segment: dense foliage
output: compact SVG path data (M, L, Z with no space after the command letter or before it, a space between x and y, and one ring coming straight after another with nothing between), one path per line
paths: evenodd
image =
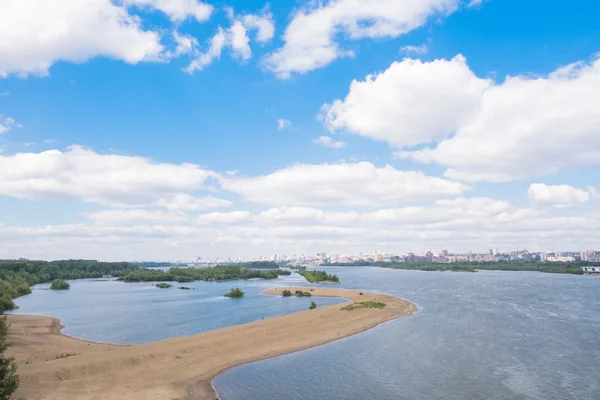
M166 289L173 287L172 286L171 284L163 283L159 283L155 285L157 288Z
M285 297L290 297L292 294L290 290L285 289L285 290L282 291L282 296Z
M66 290L70 288L70 284L67 282L61 279L57 279L53 280L51 285L50 288L52 290Z
M14 358L5 356L5 352L8 346L7 340L9 324L6 316L0 316L0 400L9 400L18 387L19 385L19 378L16 372L17 365L14 362Z
M259 269L279 269L279 265L275 262L271 261L253 261L251 262L243 262L236 265L240 266L244 268Z
M295 293L296 296L299 297L310 297L313 295L310 292L306 291L296 290Z
M237 265L221 265L208 268L184 268L172 267L168 271L158 270L139 269L132 272L121 278L123 280L127 282L156 281L166 281L189 282L198 280L201 281L218 281L241 280L257 278L264 279L275 279L280 275L291 275L290 271L277 269L261 270L256 270L247 268L243 268Z
M245 293L239 288L231 288L230 292L229 292L223 295L226 297L235 298L239 298L244 297Z
M309 310L312 310L317 308L317 305L315 301L311 301L309 308Z
M0 260L0 313L15 308L14 298L31 293L30 286L39 283L50 282L56 279L69 280L87 278L98 278L106 275L121 276L138 269L138 266L130 263L110 263L91 260L66 260L49 262L45 261L15 260Z
M312 283L319 282L335 282L339 283L339 278L335 275L330 275L323 271L311 270L300 270L297 272L310 282Z
M380 267L388 268L410 270L435 271L475 272L478 270L492 270L515 271L536 271L550 273L583 274L579 263L550 263L528 262L473 262L471 263L447 263L442 264L438 263L424 264L414 263L381 264Z

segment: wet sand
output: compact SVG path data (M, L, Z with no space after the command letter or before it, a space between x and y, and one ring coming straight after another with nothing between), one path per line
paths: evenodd
M312 290L313 300L318 304L318 297L338 297L350 299L354 302L373 301L385 303L385 308L349 308L347 304L338 304L184 337L179 337L141 345L125 346L95 343L73 338L59 333L62 326L57 319L46 317L10 315L11 328L9 337L12 345L7 352L16 358L21 385L13 398L32 400L94 400L98 399L141 400L205 400L214 400L216 396L211 384L212 379L221 372L238 365L314 347L364 331L384 322L413 313L417 309L413 303L392 296L351 290L313 287L283 288L263 290L268 295L281 295L282 290Z

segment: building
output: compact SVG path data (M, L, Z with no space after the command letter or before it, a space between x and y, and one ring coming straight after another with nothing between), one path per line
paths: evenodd
M449 253L448 254L448 250L442 250L441 252L441 256L443 257L447 257Z
M600 266L583 266L585 267L581 267L585 275L600 275Z

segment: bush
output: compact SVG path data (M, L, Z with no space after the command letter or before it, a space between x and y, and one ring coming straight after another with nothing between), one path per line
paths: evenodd
M317 308L317 303L316 305L315 301L311 301L309 308L309 310L312 310Z
M14 358L3 356L8 345L7 340L9 324L6 316L1 316L0 319L0 400L9 400L11 396L19 386L19 378L16 372L17 365L14 362Z
M306 291L296 290L295 293L296 296L299 297L310 297L312 296L310 292Z
M290 297L292 295L291 291L286 289L282 291L282 296L285 297Z
M70 284L67 282L63 280L59 279L55 279L54 281L53 279L50 289L53 290L66 290L70 288Z
M158 288L164 289L171 288L172 286L171 284L163 283L159 283L155 285Z
M363 294L363 292L361 292L358 294L362 296Z
M181 286L179 287L178 288L178 289L183 290L190 290L190 289L189 287Z
M224 294L225 297L236 298L240 298L244 297L245 293L239 288L232 288L229 293Z

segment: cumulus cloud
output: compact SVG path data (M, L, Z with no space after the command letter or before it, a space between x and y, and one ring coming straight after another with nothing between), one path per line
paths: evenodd
M217 212L206 214L199 215L196 219L197 224L228 224L239 223L250 219L250 213L246 211L235 211L231 212Z
M424 143L448 136L473 117L481 107L481 95L492 84L487 80L478 78L469 68L465 58L459 55L450 60L437 60L426 62L407 58L400 62L395 62L384 72L367 76L364 81L352 81L347 98L323 106L322 111L326 127L332 131L341 130L389 143L398 148Z
M389 165L379 168L368 162L361 162L353 164L323 164L319 165L299 164L263 176L247 178L222 178L222 187L227 190L241 194L248 200L253 202L272 205L298 206L328 204L364 206L403 203L434 196L451 196L461 194L468 189L464 184L429 176L417 171L405 171L397 170Z
M600 60L596 59L588 63L580 62L569 65L544 76L508 76L503 83L491 86L482 93L477 111L459 124L454 135L443 140L434 147L399 153L402 157L425 163L436 163L448 168L445 174L448 178L469 181L488 181L497 182L534 177L554 173L567 167L599 164L600 157L600 93L597 89L600 85Z
M159 10L168 16L172 21L179 22L184 20L190 17L195 18L198 22L203 22L209 19L213 9L211 5L202 2L197 0L124 0L124 4L128 6L135 6L148 9Z
M30 74L47 75L51 65L58 61L83 62L98 56L113 58L133 64L145 61L154 61L161 58L163 51L158 32L143 29L140 18L129 14L126 8L109 0L20 0L0 2L0 77L5 77L10 74L25 76Z
M14 127L21 127L13 118L7 117L3 119L0 119L0 135L6 133L12 129Z
M215 208L228 207L232 205L231 201L210 196L199 198L184 193L180 193L168 198L160 199L157 204L165 207L171 210L195 211Z
M108 205L134 205L155 203L161 198L170 193L174 194L202 188L207 178L214 175L211 171L207 171L194 164L177 164L157 163L145 158L140 157L100 154L78 146L73 146L67 151L51 150L38 153L20 153L0 157L0 195L36 200L78 199L83 201Z
M530 199L535 203L552 205L556 207L566 207L578 205L589 201L596 193L594 188L589 188L586 190L580 189L567 185L548 185L541 183L534 183L536 184L531 184L527 192Z
M112 226L125 226L134 225L161 224L180 223L188 220L188 215L181 212L177 212L157 210L106 210L87 214L87 217L96 224Z
M382 0L375 2L368 0L330 0L326 2L311 2L295 14L286 29L283 38L285 45L265 58L266 67L284 79L294 73L304 73L327 65L337 58L350 56L354 53L338 44L337 37L344 36L352 40L368 38L394 38L422 26L433 16L447 15L458 9L461 0L411 0L399 2L398 0Z
M423 44L419 46L410 45L404 46L401 49L402 52L408 55L413 54L426 54L429 50L427 44Z
M246 14L242 16L236 16L231 8L226 9L232 25L226 29L218 27L217 33L213 36L209 42L209 47L207 51L199 54L185 69L186 72L191 73L202 70L216 60L220 59L222 53L224 49L229 48L233 57L243 62L248 61L252 55L248 33L250 31L257 31L256 40L263 43L269 40L273 37L274 25L270 12L264 11L259 14Z
M281 118L277 120L277 126L278 130L282 130L290 128L292 126L292 122L286 119L282 118Z
M334 149L341 149L347 147L347 143L346 143L342 141L337 141L332 138L328 136L320 136L320 137L313 140L314 143L322 146L327 147Z

